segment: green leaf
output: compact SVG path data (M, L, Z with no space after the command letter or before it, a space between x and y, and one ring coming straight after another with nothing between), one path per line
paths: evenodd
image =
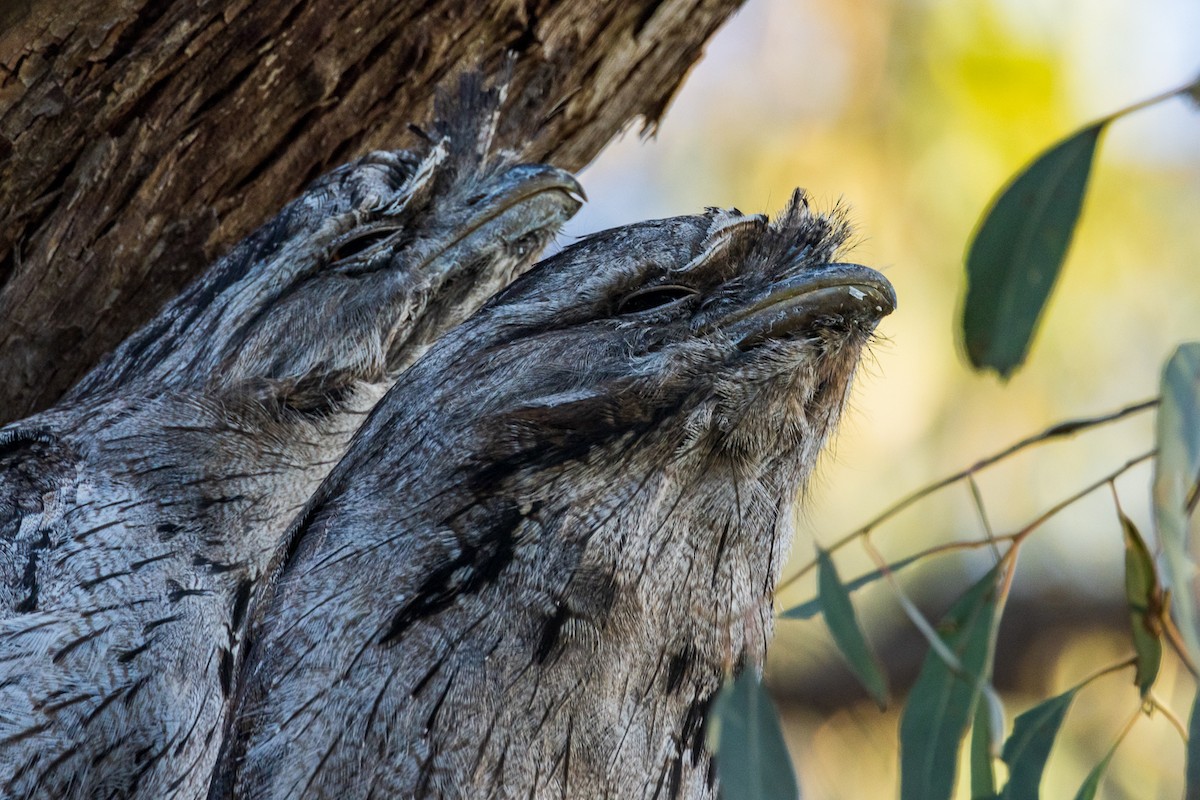
M1105 120L1084 128L1041 154L1001 191L976 230L966 258L967 291L963 309L963 335L967 355L976 369L992 368L1006 379L1025 359L1034 330L1059 273L1080 212L1094 154Z
M848 662L854 673L882 710L886 708L889 694L886 679L876 655L871 649L859 624L847 590L841 582L829 553L822 549L818 551L818 586L826 623L839 649Z
M1136 683L1142 695L1146 695L1157 677L1162 657L1162 593L1158 583L1151 554L1135 525L1123 512L1118 511L1125 538L1125 593L1131 620L1136 660Z
M941 800L951 797L955 784L960 744L972 719L982 686L989 673L998 613L998 581L1001 565L996 565L959 599L939 625L939 632L945 644L959 659L965 674L953 669L932 649L926 656L902 715L900 726L901 771L901 800Z
M780 619L810 619L823 611L821 596L818 597L789 609L780 614ZM846 591L850 593L878 580L888 574L882 569L878 569L844 584ZM887 571L894 574L911 564L921 559L921 555L915 555L897 561L888 565Z
M1104 758L1091 770L1075 796L1075 800L1094 800L1097 790L1107 771L1117 747L1120 743L1120 738L1112 746Z
M1200 693L1198 693L1191 712L1189 721L1186 766L1186 789L1185 800L1200 800Z
M972 800L993 800L996 796L996 788L991 741L991 725L989 709L987 703L977 703L972 727L970 753L970 770L971 796Z
M1193 585L1196 569L1193 559L1192 542L1196 538L1194 508L1200 471L1200 343L1186 343L1177 349L1165 366L1160 386L1161 401L1156 420L1156 442L1158 451L1153 482L1153 502L1156 529L1162 546L1164 570L1172 591L1171 609L1193 661L1200 662L1200 614Z
M747 668L737 679L723 687L709 712L708 722L709 744L714 753L720 785L720 795L723 800L797 800L799 792L791 761L773 703L753 670Z
M1035 800L1039 797L1039 786L1050 751L1066 713L1078 690L1077 686L1043 702L1017 717L1014 723L1013 732L1005 743L1001 756L1009 766L1010 777L1002 796L1006 800L1021 800L1028 798Z

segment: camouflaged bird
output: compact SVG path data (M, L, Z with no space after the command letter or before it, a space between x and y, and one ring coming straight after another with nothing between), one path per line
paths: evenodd
M839 416L862 349L896 297L880 273L835 259L848 230L836 217L812 214L799 191L775 220L720 210L600 232L541 263L436 344L374 410L343 459L293 526L250 617L239 698L209 798L483 798L714 797L716 791L702 732L706 709L728 671L760 666L772 629L772 595L792 534L791 506Z
M420 151L374 153L323 178L211 269L80 383L58 407L0 430L0 796L7 798L193 798L205 796L229 698L241 622L253 588L287 524L339 457L368 410L421 350L523 270L578 206L579 185L569 174L544 165L519 165L489 150L497 96L464 82L456 122L439 128Z

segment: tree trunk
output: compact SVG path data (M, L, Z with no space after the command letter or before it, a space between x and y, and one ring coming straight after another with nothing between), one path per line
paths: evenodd
M498 140L528 158L578 170L629 121L638 116L652 129L710 34L740 5L740 0L538 0L503 2L361 0L349 5L305 0L214 1L86 0L66 4L15 0L0 10L0 425L50 405L91 366L231 244L259 225L320 172L372 149L406 147L414 136L407 124L429 120L434 87L473 67L494 75L506 70L506 50L517 55Z

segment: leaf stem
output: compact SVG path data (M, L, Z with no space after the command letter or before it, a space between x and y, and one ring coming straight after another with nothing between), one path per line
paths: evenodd
M1200 90L1200 78L1196 78L1181 86L1168 90L1132 104L1102 117L1092 124L1106 124L1118 118L1135 112L1164 101L1171 99L1176 96L1185 94L1190 95Z
M1176 730L1185 744L1189 741L1189 737L1186 727L1170 708L1165 705L1151 692L1149 696L1149 701L1153 709L1162 713Z

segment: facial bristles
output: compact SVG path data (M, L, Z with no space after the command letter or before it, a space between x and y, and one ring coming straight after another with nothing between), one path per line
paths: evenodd
M797 267L805 260L827 262L832 260L836 251L849 235L849 228L839 211L826 215L812 213L803 189L795 189L783 210L770 220L763 214L745 215L736 209L707 208L712 218L701 252L683 266L672 271L679 273L695 270L720 258L739 261L751 259L762 269L786 271Z
M827 263L833 261L837 252L849 236L850 228L842 213L837 209L827 214L815 214L811 211L805 192L796 188L785 207L769 224L769 234L760 238L754 252L765 264L775 265L776 269L789 269L799 265L801 261L816 263Z

